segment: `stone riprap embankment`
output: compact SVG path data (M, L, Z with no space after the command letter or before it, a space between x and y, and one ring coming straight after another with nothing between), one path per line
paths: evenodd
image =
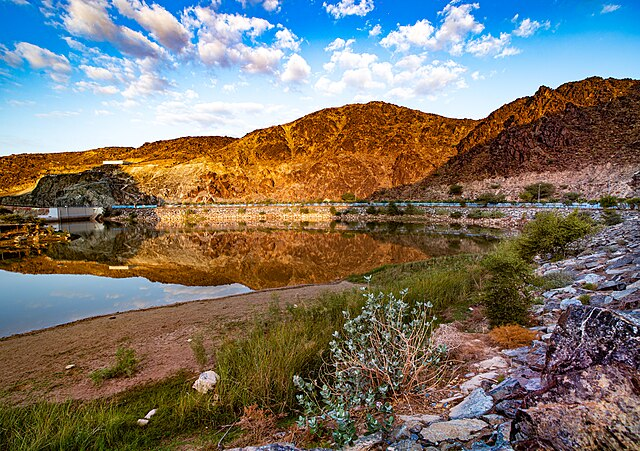
M378 214L367 213L367 207L362 206L336 205L300 205L287 206L273 205L261 205L171 206L158 208L151 212L137 212L139 221L147 222L159 228L171 228L225 226L232 224L259 226L280 226L289 224L309 222L327 224L338 222L364 224L372 222L396 222L446 224L456 223L465 225L511 229L517 229L541 211L549 211L545 208L509 207L415 207L413 212L396 215L383 214L384 207L377 208ZM602 210L584 210L596 220L600 219ZM552 209L564 215L572 212L575 208ZM634 216L632 211L619 211L623 218ZM400 206L400 211L407 208Z
M471 371L460 381L450 387L450 398L440 400L441 414L399 415L394 429L388 437L378 434L362 437L349 449L358 451L381 449L404 451L437 450L505 451L512 450L640 450L640 218L631 214L624 223L608 228L574 245L580 252L576 257L540 265L536 272L541 276L560 271L572 277L565 287L538 293L540 302L531 309L535 325L530 328L539 335L529 346L506 350L490 358L469 364ZM249 449L271 451L299 449L289 442Z

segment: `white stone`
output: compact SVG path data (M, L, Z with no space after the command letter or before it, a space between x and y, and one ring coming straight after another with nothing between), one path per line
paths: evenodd
M137 421L137 425L142 427L147 425L149 422L149 420L147 419L138 419Z
M467 393L472 391L481 386L481 385L484 380L488 380L494 382L495 382L499 376L499 374L495 372L488 372L486 373L478 374L478 375L461 384L460 387L463 392Z
M218 374L213 371L207 371L200 374L199 378L195 381L192 387L197 391L204 394L211 390L217 383L219 379Z
M70 364L65 366L65 370L70 370L74 368L75 368L75 364Z
M494 357L480 362L474 365L482 370L489 370L507 368L508 364L507 361L499 356Z
M569 299L565 299L560 302L560 309L564 311L564 310L568 310L569 306L576 305L582 305L581 301L575 298L571 298Z
M156 414L157 410L158 409L152 409L146 414L144 418L148 420L151 419L152 416Z

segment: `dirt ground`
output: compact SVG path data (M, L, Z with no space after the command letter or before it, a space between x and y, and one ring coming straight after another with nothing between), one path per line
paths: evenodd
M357 286L346 281L333 284L304 286L262 291L219 299L191 302L87 319L56 327L0 340L0 400L12 403L26 404L42 400L59 401L70 399L93 399L111 395L138 385L160 380L185 369L195 374L204 369L197 362L188 340L202 335L209 358L215 349L226 337L242 333L243 324L265 311L276 299L282 306L314 299L323 292L353 289ZM116 349L122 345L131 347L142 360L140 370L134 377L108 380L98 388L88 377L92 371L109 366L114 362ZM71 369L65 370L66 365L76 365Z

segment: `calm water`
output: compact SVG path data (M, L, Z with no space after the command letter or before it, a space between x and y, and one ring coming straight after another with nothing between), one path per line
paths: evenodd
M75 228L76 238L69 244L55 244L40 254L34 253L22 259L0 262L0 337L56 325L93 316L201 299L209 299L261 289L312 283L324 283L369 270L384 264L422 260L432 257L463 252L480 252L494 241L482 231L439 230L429 226L404 225L395 223L321 229L292 227L285 229L248 229L159 232L141 228Z

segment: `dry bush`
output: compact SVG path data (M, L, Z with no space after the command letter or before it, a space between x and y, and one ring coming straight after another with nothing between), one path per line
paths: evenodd
M515 325L508 325L506 326L496 327L489 333L491 340L504 349L510 349L529 345L536 337L537 333L521 326Z
M459 331L455 323L442 323L432 332L432 341L436 347L441 346L445 347L448 353L452 354L465 343L466 338L463 333Z
M254 445L268 443L277 431L277 417L254 404L244 408L244 413L236 425L242 429L243 433L240 437L233 442L233 447L241 447Z

